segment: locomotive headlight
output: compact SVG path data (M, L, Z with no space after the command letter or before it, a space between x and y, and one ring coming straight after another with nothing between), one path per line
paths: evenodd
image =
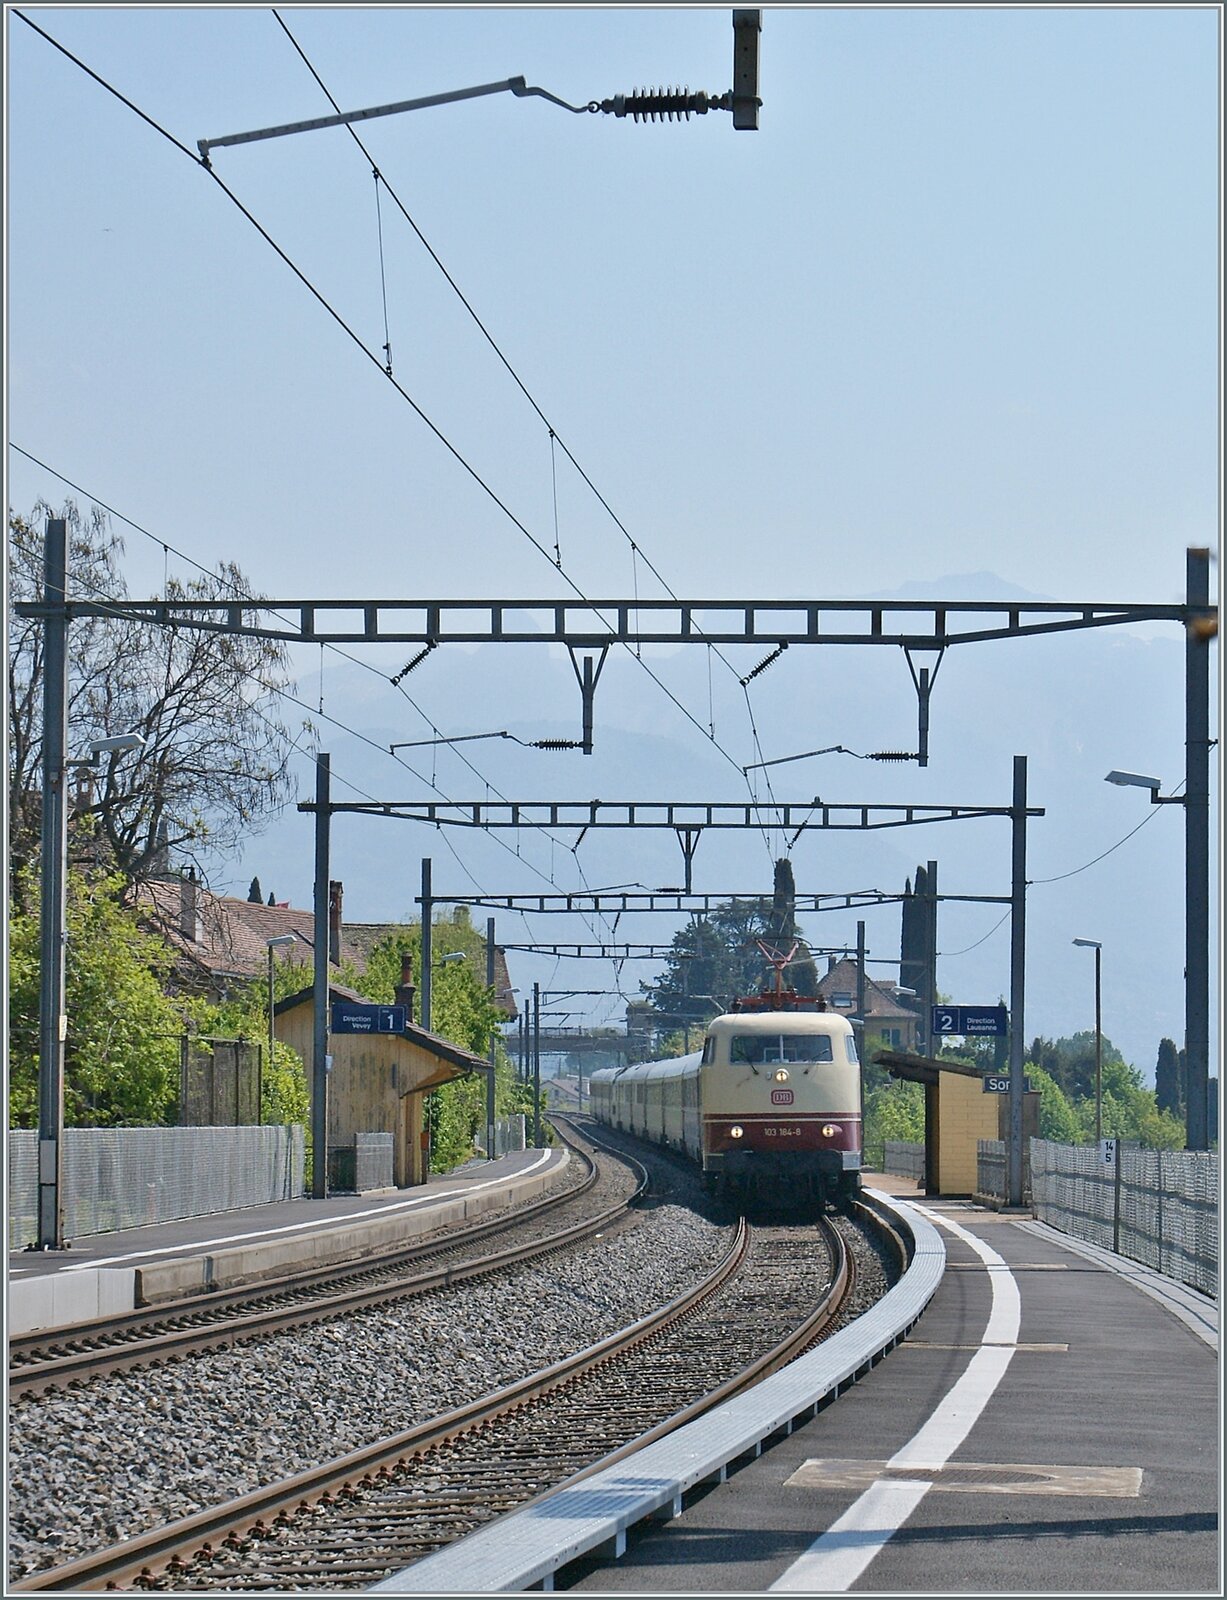
M833 1124L824 1124L821 1129L822 1136L826 1138L832 1138L836 1136L840 1130L838 1126Z
M786 1068L781 1067L775 1071L773 1075L776 1082L783 1083L788 1081L790 1074Z
M730 1127L729 1132L730 1137L737 1139L743 1138L744 1130L741 1125L734 1124Z

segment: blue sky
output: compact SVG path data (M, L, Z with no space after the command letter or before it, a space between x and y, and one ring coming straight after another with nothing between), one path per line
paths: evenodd
M647 560L688 597L855 597L975 576L1060 600L1179 601L1188 544L1216 546L1220 504L1219 7L765 8L759 132L734 132L726 114L649 127L503 95L364 124L365 145L552 425L623 524L621 531L571 467L388 196L382 197L383 267L395 377L472 469L469 473L287 269L212 179L6 10L8 430L14 443L159 537L128 536L128 585L138 597L189 571L159 540L205 564L236 558L255 587L275 597L543 597L568 593L549 556L590 596L659 595ZM732 33L728 8L286 7L284 22L346 110L522 75L574 104L653 84L729 88ZM269 8L20 8L184 144L331 109ZM332 130L214 152L216 172L376 355L385 338L373 178L347 132ZM416 727L373 675L325 665L325 699L340 722L413 736L575 720L566 657L534 672L493 651L459 671L415 674ZM743 798L733 765L712 765L641 674L623 666L603 680L598 712L608 729L660 731L674 751L600 773L603 794L654 781L662 798ZM1114 764L1180 776L1179 639L1160 630L1171 724L1139 729L1106 687ZM1051 808L1052 856L1078 866L1137 821L1110 807L1097 790ZM756 702L767 755L836 742L822 716L800 717L812 679ZM514 768L497 748L472 745L484 782L518 781L521 797L588 797L596 767ZM660 656L700 721L723 695L721 732L738 765L757 755L735 682L706 697L703 669ZM937 750L932 769L871 774L882 799L957 800L980 775ZM311 866L305 819L290 817L242 862L219 864L218 883L244 888L260 857L302 861L288 891L307 904ZM977 660L1059 714L1065 689L1043 648L1010 646L1009 662ZM334 769L384 796L413 782L331 729ZM915 714L904 668L883 676L881 725L858 730L874 745L904 743ZM1003 706L1002 746L972 799L1002 805L1027 719ZM492 889L538 884L498 846L465 838L468 866ZM17 510L64 488L10 448L8 494ZM406 913L413 888L383 891L384 872L346 900L356 918ZM1054 962L1045 1032L1078 1026L1081 987ZM822 659L819 694L839 698L864 666L850 650ZM483 784L446 753L434 776L455 798L479 798ZM571 869L567 851L525 841L538 873ZM1094 880L1124 896L1130 856L1120 851ZM821 782L856 798L869 791L860 765ZM1153 975L1107 967L1122 1004ZM1179 954L1180 908L1163 908L1161 938ZM538 551L472 475L481 479L548 552ZM749 858L710 881L763 873ZM299 661L314 703L320 662Z

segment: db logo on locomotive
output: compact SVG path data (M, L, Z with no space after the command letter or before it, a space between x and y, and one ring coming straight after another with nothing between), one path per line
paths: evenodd
M791 1089L783 1088L779 1088L771 1090L771 1100L774 1105L791 1105L794 1101L794 1093Z

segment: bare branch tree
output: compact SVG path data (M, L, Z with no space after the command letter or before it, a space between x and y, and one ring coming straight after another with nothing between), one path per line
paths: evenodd
M283 807L293 792L287 766L291 735L277 714L277 692L287 680L288 655L280 642L151 626L103 616L71 620L68 641L70 755L85 756L90 740L132 731L147 741L140 754L106 755L73 801L73 816L93 818L93 837L130 881L149 876L174 848L207 875L208 859L223 857ZM43 641L40 621L10 614L8 667L10 847L14 867L37 853L41 791ZM86 520L71 500L58 512L40 500L29 519L10 516L9 600L33 600L42 594L44 529L48 516L64 516L69 528L68 598L96 602L129 597L118 562L124 545L97 506ZM254 598L238 566L222 562L217 573L168 584L169 600Z

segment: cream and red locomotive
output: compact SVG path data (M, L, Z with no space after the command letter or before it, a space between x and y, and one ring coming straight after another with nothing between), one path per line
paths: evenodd
M599 1120L683 1153L700 1165L711 1186L785 1204L809 1198L845 1202L858 1188L862 1150L861 1083L854 1031L847 1017L781 988L740 1001L708 1024L702 1051L679 1057L595 1071L589 1079L591 1113Z

